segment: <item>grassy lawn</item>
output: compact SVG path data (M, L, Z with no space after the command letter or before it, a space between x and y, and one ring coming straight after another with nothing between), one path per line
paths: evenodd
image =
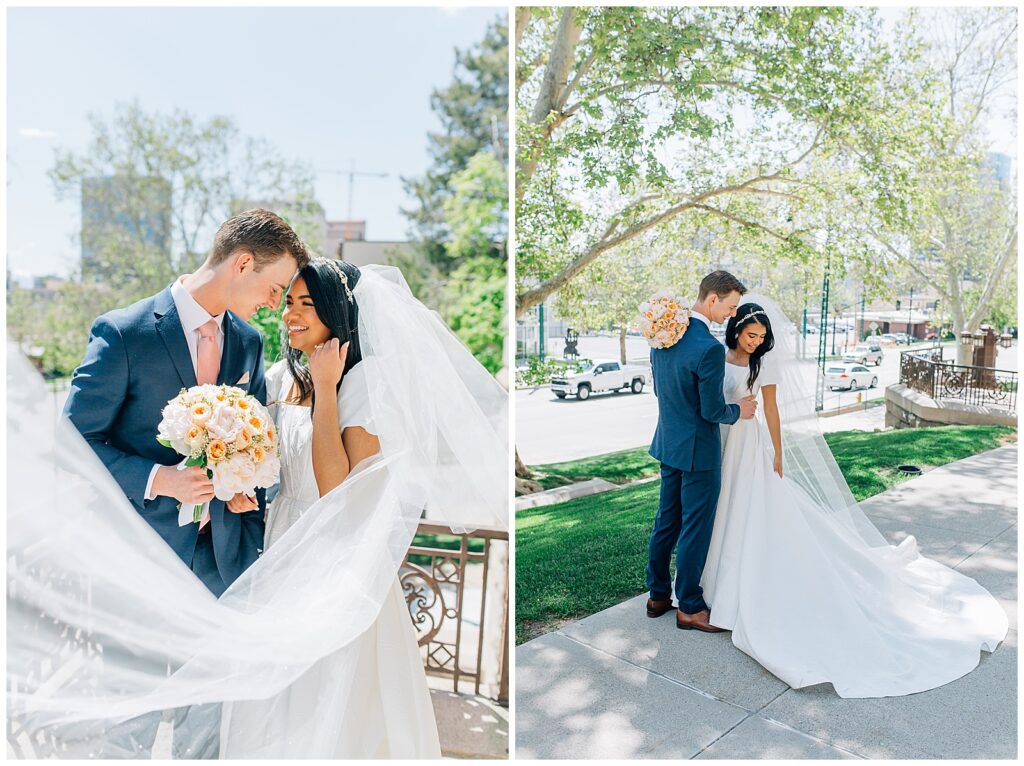
M658 482L630 486L556 505L516 513L516 644L558 628L562 624L591 614L644 592L648 537L658 503ZM907 479L895 470L895 465L909 463L925 468L946 464L1016 440L1016 429L993 426L950 427L893 431L881 433L841 432L825 435L858 501L877 494ZM586 478L593 476L649 475L644 459L657 466L646 454L646 447L569 463L541 467ZM618 466L629 469L621 473Z
M535 480L547 489L593 478L601 478L616 484L622 484L659 474L659 463L649 456L647 446L595 456L574 461L529 466L536 473Z
M458 552L461 545L461 537L453 534L435 534L421 533L415 535L412 542L412 546L446 549ZM483 552L484 546L484 540L479 538L470 538L468 542L468 551L479 553ZM420 554L411 554L408 559L413 563L423 566L430 566L431 556Z

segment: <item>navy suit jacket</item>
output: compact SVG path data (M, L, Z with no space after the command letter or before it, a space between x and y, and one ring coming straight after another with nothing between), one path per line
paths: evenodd
M651 362L654 388L658 401L659 417L649 454L660 462L683 471L698 471L719 468L721 463L721 438L719 424L734 424L739 418L739 405L726 403L723 388L725 369L725 347L711 335L707 326L698 319L691 319L688 329L681 339L671 347L651 350Z
M93 324L84 359L74 374L64 412L96 452L138 512L188 566L192 564L199 524L178 525L177 499L160 495L148 502L143 498L153 464L176 465L184 458L158 442L156 437L163 407L183 389L197 385L195 373L170 286L158 294L100 316ZM227 586L258 558L264 542L265 490L256 491L260 509L240 514L231 513L217 498L210 502L211 531L218 571ZM218 384L236 385L266 404L262 335L229 311L223 321L224 342ZM238 384L247 372L248 383Z

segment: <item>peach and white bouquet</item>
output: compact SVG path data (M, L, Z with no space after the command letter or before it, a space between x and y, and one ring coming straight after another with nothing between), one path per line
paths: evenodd
M681 299L666 291L660 291L639 306L638 329L652 348L668 348L676 344L685 333L690 321L690 309L684 305Z
M276 428L266 408L253 397L237 387L206 384L184 389L164 407L156 440L187 458L178 467L203 466L213 481L215 496L222 501L230 500L236 493L252 494L257 487L269 487L276 483L280 470ZM199 522L202 510L201 504L193 509L192 522Z

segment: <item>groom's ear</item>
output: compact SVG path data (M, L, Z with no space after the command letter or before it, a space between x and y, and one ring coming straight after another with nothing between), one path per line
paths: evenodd
M233 255L233 265L232 269L234 273L239 274L245 273L246 269L251 269L254 265L255 260L253 255L249 250L240 249Z

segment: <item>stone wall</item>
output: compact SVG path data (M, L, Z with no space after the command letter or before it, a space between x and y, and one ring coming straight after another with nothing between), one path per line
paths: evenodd
M1002 409L988 406L972 405L954 401L937 401L922 393L901 384L892 384L885 389L886 409L885 422L886 428L916 428L952 425L1000 425L1017 427L1017 415Z

